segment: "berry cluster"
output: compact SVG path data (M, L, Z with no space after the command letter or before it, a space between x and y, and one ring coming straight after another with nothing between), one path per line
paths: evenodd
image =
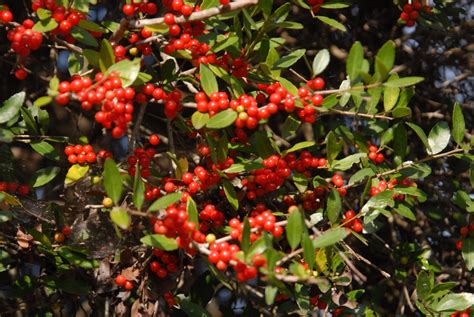
M133 3L133 0L132 3L123 5L122 10L122 12L126 15L130 17L134 15L137 12L144 14L153 15L157 14L158 10L158 8L156 4L151 2L145 2Z
M306 210L310 211L312 210L316 210L321 207L321 202L325 195L327 191L326 187L321 186L317 186L314 190L308 190L304 192L301 196L302 200L302 207ZM295 204L294 200L291 196L287 195L283 197L283 201L286 205L290 206Z
M232 260L237 261L235 256L238 251L240 251L240 247L235 244L230 244L225 241L222 242L218 242L210 244L210 252L208 257L209 262L216 265L217 269L224 271L226 270L230 261Z
M460 228L459 232L462 238L456 241L456 245L455 246L458 251L462 250L462 246L463 242L462 239L468 238L474 231L474 223L472 223L467 226L464 226Z
M299 158L298 158L295 153L290 153L284 157L280 157L277 155L273 155L263 161L264 168L252 171L250 176L242 180L242 185L247 188L247 192L246 197L250 200L255 200L256 198L273 191L279 188L292 173L294 171L301 173L310 178L311 174L310 169L322 168L326 166L327 162L325 158L319 158L315 157L308 151L302 151Z
M95 84L90 77L75 76L69 81L64 81L60 83L58 89L59 93L55 98L55 102L61 105L65 105L69 103L72 98L79 100L84 111L92 110L94 107L99 108L95 115L95 120L106 128L112 130L112 137L119 138L123 136L127 129L128 123L132 121L134 108L133 102L134 98L139 102L145 102L147 98L141 99L132 87L122 88L122 81L117 73L113 73L106 77L100 72L95 75Z
M321 310L322 310L326 309L327 305L328 304L324 301L320 300L320 295L317 295L310 297L310 304L317 307Z
M16 182L0 182L0 192L6 192L12 194L17 193L18 195L25 196L29 194L30 190L30 189L29 185L23 184L19 184Z
M379 150L378 147L374 146L375 145L370 145L369 148L369 152L368 156L370 160L374 162L376 164L380 164L384 162L385 158L383 154L382 153L378 153Z
M419 12L422 8L426 13L431 13L431 8L428 6L424 6L417 0L416 0L412 3L407 3L403 6L403 10L400 15L400 19L404 21L408 27L414 26L419 16Z
M151 147L145 148L140 147L135 149L133 155L130 155L127 160L128 166L128 172L131 177L135 176L136 172L136 164L138 163L140 167L140 172L142 177L148 177L151 175L150 170L150 165L155 154L155 149Z
M407 178L403 178L400 182L396 179L391 179L388 184L387 182L383 180L379 180L378 185L376 186L372 186L370 190L370 196L374 196L385 190L391 190L393 189L395 185L400 184L401 186L412 187L417 187L416 183ZM397 200L404 200L406 196L402 194L398 194L394 193L393 198Z
M12 21L13 21L13 15L8 6L6 5L0 5L0 22L3 23L8 23Z
M185 204L170 205L165 211L164 218L160 219L152 219L154 233L166 235L166 237L176 239L179 247L192 255L196 253L196 252L191 243L193 239L198 243L205 243L206 239L206 235L196 229L195 223L188 221L188 215Z
M257 204L256 208L252 212L248 218L250 228L254 229L250 235L250 241L253 242L257 240L261 235L265 231L269 232L276 238L282 237L283 232L283 228L276 224L276 218L270 210L267 210L264 204ZM229 221L229 225L231 229L230 236L232 239L241 240L244 227L244 223L237 218L233 218Z
M222 57L218 59L217 64L219 66L226 70L229 73L234 76L240 78L248 76L248 67L249 69L248 63L244 57L238 57L234 58L231 54L227 53L222 56ZM207 62L212 63L209 59L209 57Z
M64 152L67 156L70 164L74 164L79 163L79 164L94 163L96 162L96 157L97 157L93 150L92 146L88 144L84 145L83 145L78 144L73 146L71 145L65 147Z
M174 119L183 107L181 103L181 99L183 98L182 93L176 89L167 94L162 88L156 87L153 84L149 83L143 87L143 94L138 94L142 97L136 100L141 103L146 102L146 98L152 98L156 101L164 102L164 112L165 116L169 119Z
M73 27L79 24L80 21L86 19L86 16L82 13L78 11L61 6L56 4L55 0L34 0L32 4L32 9L38 14L38 9L43 9L51 11L52 15L51 16L58 24L58 26L50 32L54 35L61 35L65 37L66 41L73 43L75 40L70 34Z
M308 0L306 1L311 7L312 12L316 14L317 13L324 2L324 0Z
M167 304L170 308L174 306L176 303L176 301L174 297L171 292L168 292L164 293L163 297Z
M57 231L54 235L54 240L59 243L61 243L65 241L66 237L70 235L72 231L71 227L67 226L63 226L61 230L62 231Z
M178 264L179 260L177 255L172 253L163 251L159 249L154 249L152 254L158 258L150 263L150 270L155 273L158 278L162 279L168 276L169 273L173 273L177 272L178 268Z
M122 287L126 290L130 290L129 291L133 289L134 285L132 281L128 280L127 279L124 275L120 274L116 276L115 281L116 285L120 287Z
M43 40L43 36L41 32L33 31L34 22L29 19L25 19L23 23L8 31L7 36L8 39L11 43L11 47L13 51L22 57L25 57L29 55L31 51L39 49L41 45Z
M203 233L208 231L210 227L217 228L221 227L224 223L225 217L223 213L218 210L217 210L215 206L211 204L207 204L204 208L199 214L199 219L203 222L200 222L200 229Z
M345 212L343 222L344 222L344 226L348 228L352 227L352 229L356 232L360 233L363 229L363 225L361 221L357 218L355 213L353 210L349 210Z

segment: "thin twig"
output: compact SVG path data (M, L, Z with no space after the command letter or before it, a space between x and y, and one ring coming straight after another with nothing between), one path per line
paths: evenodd
M204 10L195 12L187 17L181 16L175 18L175 23L180 24L204 20L211 17L239 10L248 7L258 4L258 0L242 0L240 1L233 2L226 5L222 5ZM137 20L133 20L129 22L130 28L141 28L152 25L160 24L164 24L164 17L158 18Z
M136 142L138 135L140 131L140 127L144 118L145 113L147 105L147 103L143 103L145 104L141 104L139 112L133 128L132 134L129 143L130 141L129 148L132 153L135 148Z

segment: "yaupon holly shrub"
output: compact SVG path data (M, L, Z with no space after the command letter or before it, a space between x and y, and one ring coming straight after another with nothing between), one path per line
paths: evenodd
M326 28L340 37L348 33L343 12L359 12L357 1L294 0L112 1L84 0L35 0L0 3L1 59L9 69L14 94L5 97L0 109L0 315L73 316L78 309L89 315L174 316L282 316L318 313L328 316L388 316L393 315L472 316L474 255L474 204L470 193L474 179L472 147L472 104L450 100L443 112L426 113L426 117L437 119L420 125L420 107L413 111L413 101L423 95L416 84L428 85L423 73L415 74L399 55L401 43L386 33L382 45L373 52L356 38L344 53L318 38L298 38L298 33L311 24ZM440 33L450 29L461 9L451 3L413 0L390 3L401 19L390 27L415 27ZM344 63L344 77L331 73L332 63ZM438 86L442 88L473 75L470 71ZM449 183L452 191L435 191ZM320 49L307 49L314 40Z

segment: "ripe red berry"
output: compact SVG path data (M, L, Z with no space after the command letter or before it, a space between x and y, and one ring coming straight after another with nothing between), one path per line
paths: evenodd
M124 286L127 281L127 280L124 275L118 274L120 275L117 275L115 279L115 283L119 286Z
M18 80L22 80L26 79L27 75L27 73L24 69L20 68L18 68L15 72L15 76Z
M134 6L131 4L125 4L122 9L123 13L126 15L130 16L134 14L135 10Z
M159 138L156 134L151 134L149 138L149 142L151 145L155 145L155 146L159 144L160 143L160 139Z
M171 13L166 13L164 17L164 21L167 25L171 25L175 24L175 16Z
M353 227L352 227L354 231L359 233L362 232L363 228L362 222L360 220L356 219L355 221L354 219Z
M124 288L127 290L132 290L134 286L133 282L131 281L126 281L124 285Z

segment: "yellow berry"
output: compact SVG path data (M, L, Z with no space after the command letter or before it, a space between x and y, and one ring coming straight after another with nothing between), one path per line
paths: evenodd
M64 234L63 234L60 232L56 232L54 236L54 240L59 243L60 243L64 242L65 238Z
M105 197L102 202L105 208L109 208L113 206L113 202L111 198L109 197Z
M210 244L216 241L216 236L213 234L211 233L206 236L206 241Z
M138 49L135 47L133 47L129 49L129 53L133 56L136 56L138 53Z
M91 181L93 185L96 185L100 183L100 179L101 180L99 176L93 176Z

